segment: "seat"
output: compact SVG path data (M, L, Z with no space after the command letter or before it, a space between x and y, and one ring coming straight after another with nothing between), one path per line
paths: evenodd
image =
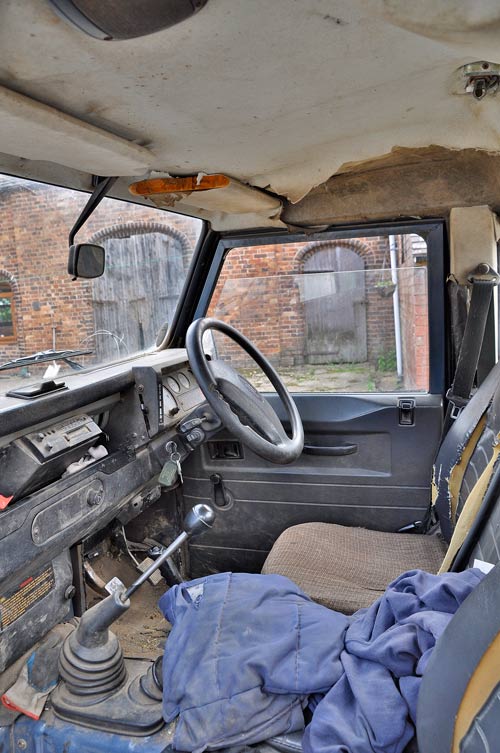
M440 536L381 532L326 523L304 523L289 528L278 538L263 566L262 573L278 573L286 576L296 583L314 600L332 609L350 614L362 607L368 607L384 591L387 584L407 569L419 568L429 572L438 572L446 550L446 544Z
M304 523L288 528L278 537L266 559L261 572L281 574L291 579L316 601L328 607L347 614L370 605L383 593L390 582L405 570L420 569L434 573L439 570L452 535L468 496L487 467L492 464L493 448L500 431L500 364L497 364L453 424L442 444L435 462L433 481L434 509L439 522L439 531L429 534L383 532L323 522Z

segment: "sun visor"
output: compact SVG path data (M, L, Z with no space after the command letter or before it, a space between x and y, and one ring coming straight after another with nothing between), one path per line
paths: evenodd
M248 218L248 226L257 224L284 227L280 220L282 205L280 198L221 174L207 175L201 173L196 176L154 178L131 184L128 188L133 195L146 197L159 207L170 209L174 208L198 216L210 218L212 225L218 229L229 229L233 227L245 227L245 218Z
M460 284L466 284L468 276L474 271L479 264L484 262L496 270L498 265L497 241L500 236L500 224L497 216L488 206L454 207L450 212L450 271Z
M143 174L151 168L153 155L146 149L110 133L4 87L0 87L0 151L22 158L54 163L101 176L126 176Z

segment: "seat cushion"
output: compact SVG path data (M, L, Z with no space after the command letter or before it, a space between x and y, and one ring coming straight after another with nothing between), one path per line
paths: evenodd
M315 601L345 614L350 614L363 607L368 607L383 593L390 582L406 570L419 569L434 573L439 569L447 547L442 539L436 535L398 534L324 523L305 523L288 528L279 536L265 562L262 570L264 574L276 573L288 577Z

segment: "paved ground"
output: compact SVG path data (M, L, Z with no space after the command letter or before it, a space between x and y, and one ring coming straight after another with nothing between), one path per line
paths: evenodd
M290 391L299 392L381 392L398 391L398 377L395 373L377 371L371 364L363 363L359 364L348 364L308 365L292 367L281 367L277 370ZM239 369L244 376L259 390L268 391L273 388L260 371L252 369Z

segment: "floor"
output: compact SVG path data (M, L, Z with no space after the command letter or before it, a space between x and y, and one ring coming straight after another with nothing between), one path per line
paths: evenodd
M128 611L114 624L112 629L119 639L123 650L126 657L155 659L164 650L164 646L170 627L157 606L157 602L167 589L167 584L162 580L159 585L153 587L149 582L144 583L131 598L131 605ZM130 585L139 574L132 562L128 560L127 555L120 554L116 559L107 552L92 561L92 566L97 574L106 582L115 576L120 578L125 585ZM91 606L103 598L89 587L87 593L88 605Z

